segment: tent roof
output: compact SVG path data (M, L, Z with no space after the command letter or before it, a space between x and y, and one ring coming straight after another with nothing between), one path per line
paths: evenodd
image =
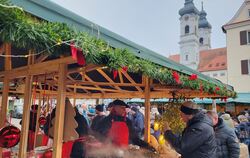
M100 33L100 37L102 38L112 46L118 48L126 48L130 50L137 56L141 58L146 59L155 63L163 66L189 75L193 74L197 74L200 79L222 86L223 84L218 80L211 78L196 71L185 66L172 61L163 56L152 51L133 42L98 25L97 25L90 21L64 8L49 0L38 1L32 0L11 0L11 2L24 8L28 12L36 16L49 21L55 22L61 22L66 23L71 26L73 26L82 31L88 32L94 35L96 35L91 32L95 31ZM233 90L233 89L230 85L226 88Z

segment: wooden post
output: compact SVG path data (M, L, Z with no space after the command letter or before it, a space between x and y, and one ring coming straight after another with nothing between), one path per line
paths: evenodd
M4 78L3 88L2 97L2 102L0 114L1 114L0 117L0 128L2 128L4 126L6 118L8 105L8 101L9 85L9 79L6 75ZM0 148L0 157L2 157L2 152L3 148Z
M67 66L66 64L61 64L60 63L58 72L59 70L58 89L57 103L56 110L56 114L54 131L53 150L53 158L60 158L62 153L63 137L64 122L65 108L66 87Z
M0 122L0 127L1 129L4 125L6 118L8 105L8 101L9 85L9 78L6 76L5 75L3 86L2 101L1 109Z
M145 80L145 87L144 91L145 101L145 120L144 124L145 128L144 136L144 140L149 143L150 141L150 78L146 77Z
M21 135L19 150L19 158L26 158L27 156L27 145L28 141L29 123L30 114L31 100L31 95L32 85L33 77L29 75L28 75L25 80L25 89L24 104L22 120Z
M10 81L8 76L5 76L4 79L3 85L2 100L0 121L0 127L1 129L4 125L6 118L7 114L8 102L9 86L9 81ZM11 70L12 66L11 61L11 57L6 57L4 61L5 61L5 63L4 67L5 71L7 70ZM5 43L4 46L5 51L5 55L11 55L11 44L9 43ZM2 148L0 148L0 157L2 157Z

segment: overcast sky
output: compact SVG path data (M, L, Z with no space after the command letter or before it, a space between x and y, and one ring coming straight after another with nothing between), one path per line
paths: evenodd
M185 0L51 0L58 4L99 25L128 39L138 44L148 48L156 52L165 56L169 56L171 54L175 54L179 53L179 38L180 32L179 17L178 10L184 6ZM207 13L207 18L212 26L212 39L211 37L212 48L226 47L226 35L221 31L221 26L228 22L235 14L243 2L245 0L203 0L204 4L204 8ZM200 11L201 7L201 0L193 0L196 6Z

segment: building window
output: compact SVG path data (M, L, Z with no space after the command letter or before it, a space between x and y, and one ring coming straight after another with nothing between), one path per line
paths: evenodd
M188 61L188 55L185 55L185 60Z
M250 8L248 11L248 15L250 18Z
M213 77L217 77L217 73L215 73L214 72Z
M188 34L189 32L189 25L186 25L185 28L185 34Z
M250 31L247 32L247 38L248 36L247 40L248 38L247 42L248 40L248 44L250 44Z
M203 44L204 39L202 38L200 38L199 41L202 46Z
M240 34L240 45L245 45L250 44L250 31L241 31Z
M225 76L225 72L221 72L220 75L221 76Z
M250 60L241 60L241 74L246 75L250 74L249 69L250 71Z
M225 66L225 63L222 63L221 66Z

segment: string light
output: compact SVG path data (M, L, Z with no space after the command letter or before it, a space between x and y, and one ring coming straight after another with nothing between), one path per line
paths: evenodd
M47 49L43 50L38 53L33 54L21 55L4 55L0 54L0 57L5 57L8 58L6 57L17 58L27 58L31 56L36 56L41 54L54 47L58 45L64 44L69 45L71 45L67 42L70 42L74 40L75 39L70 39L72 40L62 41L59 43L61 44L57 43L56 44L52 46Z
M9 8L16 9L14 8L19 9L22 11L23 11L23 8L19 7L14 5L15 6L9 6L2 4L0 4L0 6L5 8Z

